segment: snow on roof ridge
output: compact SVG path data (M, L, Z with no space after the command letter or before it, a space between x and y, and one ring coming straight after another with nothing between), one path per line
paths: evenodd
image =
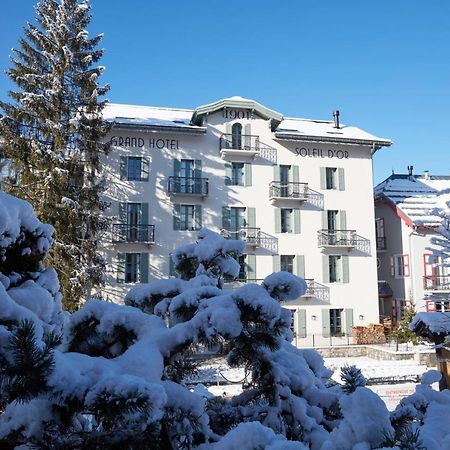
M284 120L291 120L304 121L320 123L328 123L333 124L334 122L333 120L317 119L308 118L288 117L284 117ZM340 124L340 128L343 128L347 126L344 124Z
M178 111L193 112L194 110L195 109L181 108L177 108L165 107L146 105L138 105L132 104L118 103L108 102L106 106L107 108L109 105L114 106L118 106L129 107L138 109L139 108L154 109L170 111Z

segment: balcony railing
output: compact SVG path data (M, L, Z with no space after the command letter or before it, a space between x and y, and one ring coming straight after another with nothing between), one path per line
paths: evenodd
M377 236L376 239L376 245L377 251L382 251L386 250L386 237L384 236Z
M308 196L308 184L306 183L294 182L282 183L278 181L272 181L269 186L269 195L270 199L291 199L296 200L303 201L307 200Z
M429 275L424 277L424 290L442 291L446 291L444 292L450 291L450 275Z
M209 192L209 185L208 178L188 177L178 177L170 176L168 184L168 191L169 195L186 195L207 196Z
M305 293L302 297L312 298L316 298L322 301L327 302L329 301L329 289L328 287L317 282L313 279L305 279L307 285L307 289Z
M247 245L254 246L260 246L261 242L261 233L260 228L243 227L239 228L221 229L221 235L228 239L242 240L246 241Z
M112 241L115 242L140 243L153 243L155 234L155 225L140 225L118 224L117 223L112 225Z
M220 141L220 150L231 150L254 151L259 152L260 148L260 143L258 135L247 135L243 134L238 136L234 136L231 134L222 134Z
M321 247L342 247L351 248L356 246L357 242L357 235L355 230L327 230L323 229L318 231L318 245Z

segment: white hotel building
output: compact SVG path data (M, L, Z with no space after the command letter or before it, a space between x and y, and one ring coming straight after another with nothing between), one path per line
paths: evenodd
M353 325L365 325L379 321L372 171L372 156L379 148L390 146L392 141L376 137L358 128L339 125L338 115L331 121L288 118L252 100L234 96L193 110L108 104L104 117L114 123L111 133L112 149L104 163L108 181L107 199L111 202L109 213L113 223L104 245L108 265L106 297L119 303L133 285L176 275L171 267L169 255L177 246L194 241L199 227L208 227L227 236L246 240L246 254L242 259L241 282L259 281L274 271L285 270L307 279L309 288L305 296L284 305L293 311L293 325L298 345L306 345L326 343L331 335L347 339Z

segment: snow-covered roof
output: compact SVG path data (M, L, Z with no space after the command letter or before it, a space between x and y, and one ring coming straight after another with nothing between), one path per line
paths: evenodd
M375 199L385 198L394 205L416 226L437 227L442 221L437 212L441 207L441 201L440 196L443 191L450 189L450 176L415 175L411 176L403 174L394 174L375 187Z
M333 121L316 120L297 118L284 118L281 113L274 111L251 99L235 96L191 109L169 108L108 103L104 110L104 119L114 122L116 128L125 128L160 129L183 132L206 133L206 128L202 126L202 118L206 115L227 107L232 108L251 109L261 117L270 121L272 129L275 133L275 137L280 140L294 140L319 142L336 142L352 144L371 145L375 150L383 146L389 146L393 143L387 139L377 137L356 127L343 125L336 129Z
M421 312L416 314L409 327L413 331L417 334L433 342L438 343L444 342L446 337L450 335L450 312Z

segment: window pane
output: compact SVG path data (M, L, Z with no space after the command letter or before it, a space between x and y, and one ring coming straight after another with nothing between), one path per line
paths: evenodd
M139 271L139 262L140 254L136 253L126 253L125 276L125 282L130 283L134 283L138 281Z
M330 331L332 335L334 335L342 333L342 322L341 318L342 314L342 309L330 309Z
M193 230L194 228L195 223L194 218L195 210L194 205L181 205L180 208L180 230Z
M142 158L140 157L129 157L128 160L128 180L133 181L140 181L141 179L141 170Z
M280 267L281 271L290 272L288 273L293 273L293 271L294 255L281 255L280 258Z
M234 163L233 161L232 166L232 171L231 184L234 185L243 185L244 183L244 163Z
M336 189L336 177L337 169L335 168L326 168L326 189Z
M292 214L293 210L291 209L287 209L283 208L282 210L281 208L281 232L284 233L291 233L292 231Z

